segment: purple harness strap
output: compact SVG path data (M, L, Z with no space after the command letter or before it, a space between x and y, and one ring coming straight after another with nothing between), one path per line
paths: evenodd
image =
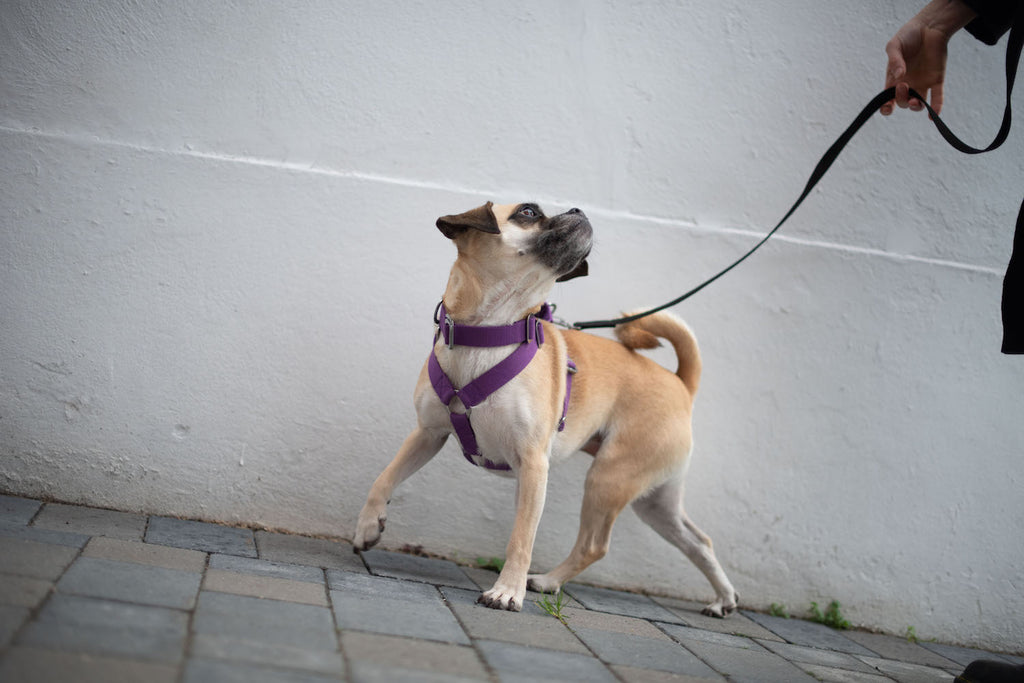
M499 471L510 471L511 465L492 461L482 456L470 420L471 410L518 375L529 363L545 340L541 320L552 321L552 308L545 303L537 315L532 314L521 320L506 326L472 326L457 324L448 316L442 302L437 307L434 320L438 327L435 342L442 336L449 349L457 345L476 347L494 347L520 344L510 355L460 389L455 387L438 362L436 352L432 352L428 361L428 374L437 396L448 409L453 429L460 443L465 457L472 464ZM577 371L576 365L569 359L566 390L558 432L564 429L570 398L573 374ZM453 412L450 404L457 396L466 408L466 413Z

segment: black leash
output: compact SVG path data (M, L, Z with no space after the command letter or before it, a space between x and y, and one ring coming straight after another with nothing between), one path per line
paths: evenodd
M894 99L896 87L890 87L877 95L865 106L854 120L825 153L813 171L802 193L778 223L751 249L730 265L704 282L669 302L641 313L614 319L579 322L572 324L573 329L587 329L611 327L633 321L679 304L705 288L738 266L768 241L792 215L829 169L852 138L883 104ZM1024 39L1024 8L1017 12L1007 44L1006 63L1006 102L1001 126L994 140L984 149L976 148L966 144L954 134L922 96L911 88L909 97L917 99L923 103L938 131L949 144L959 151L968 154L978 154L991 151L1002 145L1008 135L1011 125L1011 96Z

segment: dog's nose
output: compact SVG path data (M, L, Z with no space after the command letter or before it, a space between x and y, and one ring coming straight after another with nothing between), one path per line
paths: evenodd
M567 213L572 214L578 214L582 213L580 209L578 208L572 208L567 211Z

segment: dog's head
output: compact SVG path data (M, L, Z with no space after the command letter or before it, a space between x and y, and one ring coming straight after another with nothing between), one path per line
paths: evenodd
M564 213L549 217L534 203L499 205L489 203L461 214L444 216L438 219L436 225L444 235L455 242L460 254L472 259L501 279L514 273L539 269L541 275L546 275L555 281L563 281L588 274L587 257L591 249L593 236L591 225L583 212L575 208Z

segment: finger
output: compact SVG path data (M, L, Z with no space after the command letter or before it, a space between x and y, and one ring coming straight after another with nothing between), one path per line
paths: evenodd
M934 86L931 91L931 105L936 115L940 113L943 103L943 97L944 93L943 88L943 83L940 82Z
M897 83L895 87L895 100L897 105L902 108L906 108L910 105L909 98L909 85L905 83Z

